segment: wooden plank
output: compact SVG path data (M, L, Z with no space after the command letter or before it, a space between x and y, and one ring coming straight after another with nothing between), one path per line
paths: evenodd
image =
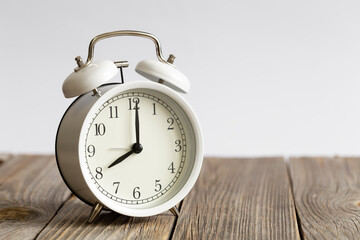
M324 158L319 157L315 158L290 158L290 171L293 184L294 197L301 225L302 233L304 239L360 239L360 158Z
M53 156L40 156L20 155L13 158L9 161L3 163L0 169L0 236L4 239L34 239L53 217L59 208L70 195L70 193L63 182L57 169L55 160Z
M296 219L296 215L286 166L282 158L260 159L233 159L211 158L204 161L203 169L195 186L183 202L180 216L172 239L300 239Z
M91 209L91 207L82 202L75 197L71 197L66 203L39 236L38 239L169 239L176 218L169 212L164 213L153 217L137 218L124 216L110 211L102 211L92 224L87 222Z

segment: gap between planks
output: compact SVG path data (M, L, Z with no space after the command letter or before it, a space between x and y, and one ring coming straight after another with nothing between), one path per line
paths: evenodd
M180 217L176 226L173 239L300 239L291 189L285 163L282 158L263 158L241 159L212 158L206 160L196 185L184 201Z
M4 238L13 239L34 239L37 235L51 219L64 201L69 197L70 193L61 179L57 169L54 156L50 155L16 155L9 160L0 165L0 236Z
M360 239L360 157L299 157L290 159L289 168L293 186L294 197L302 231L303 239Z

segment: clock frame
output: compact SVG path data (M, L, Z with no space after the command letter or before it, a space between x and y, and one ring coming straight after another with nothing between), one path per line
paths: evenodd
M91 93L87 93L76 99L66 112L59 126L56 144L56 154L58 166L65 182L74 194L83 201L93 206L99 203L109 209L125 215L141 217L155 215L170 209L181 201L188 193L195 183L200 171L202 163L203 149L202 137L200 126L196 117L192 109L181 96L174 91L167 87L153 82L138 81L124 84L108 84L99 88L101 96ZM151 207L135 208L118 203L100 193L90 176L86 159L86 152L84 146L90 123L92 121L94 114L106 101L115 96L130 90L133 91L140 91L147 90L161 93L179 105L185 114L182 118L187 118L192 127L188 131L193 135L187 140L188 144L193 144L193 154L186 159L188 169L182 173L184 176L181 183L179 182L174 194L157 205Z

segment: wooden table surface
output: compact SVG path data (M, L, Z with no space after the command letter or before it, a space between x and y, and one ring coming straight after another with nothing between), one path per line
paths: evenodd
M87 221L91 208L72 195L63 182L56 166L55 156L49 155L18 155L0 154L0 239L177 239L360 239L360 158L321 157L311 158L290 158L288 162L281 158L255 158L249 159L205 158L202 170L196 185L180 205L180 214L178 218L167 212L156 216L143 218L133 218L105 211L90 225Z

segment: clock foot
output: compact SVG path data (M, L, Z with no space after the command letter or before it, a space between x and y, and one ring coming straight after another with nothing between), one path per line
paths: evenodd
M93 207L93 208L90 214L88 221L88 223L92 223L97 216L98 216L101 211L103 207L104 206L99 203L96 203Z
M180 214L178 209L175 205L173 208L169 209L174 216L179 217Z

